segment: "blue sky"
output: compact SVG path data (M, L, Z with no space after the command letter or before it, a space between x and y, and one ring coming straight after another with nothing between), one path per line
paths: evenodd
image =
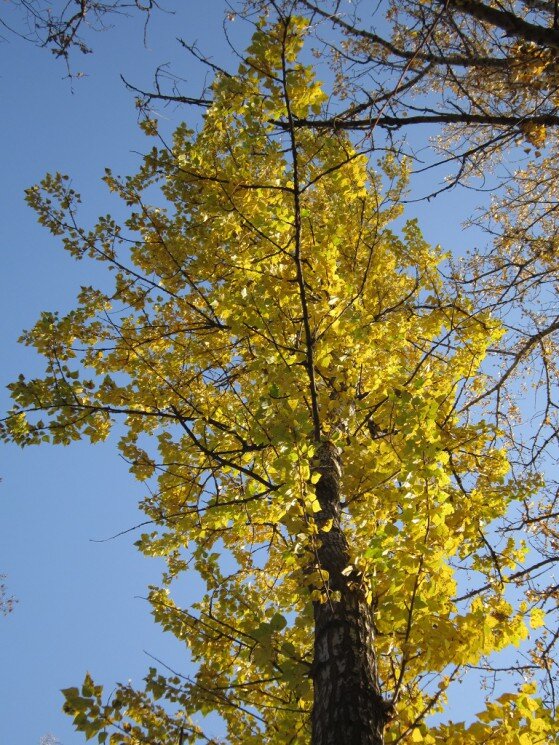
M147 584L159 582L159 563L140 556L133 547L134 535L99 544L89 539L105 538L142 520L135 506L144 493L141 485L134 481L110 441L101 445L75 444L68 448L1 448L0 474L0 573L8 573L7 586L20 600L13 614L0 622L0 696L5 708L0 723L1 745L35 745L49 732L63 745L76 745L84 739L73 731L70 719L62 714L59 689L80 683L86 670L109 689L113 681L140 680L151 661L142 650L172 662L183 652L153 624L146 601L142 600ZM125 91L118 74L147 88L156 65L172 61L194 94L198 93L205 73L173 41L178 34L216 56L216 61L225 64L232 56L222 37L223 0L207 0L203 3L173 3L187 10L175 15L160 14L149 29L146 49L140 18L120 19L117 28L93 36L94 56L73 58L74 69L86 72L85 78L72 82L65 78L65 66L48 53L9 36L0 46L2 106L1 250L0 335L2 342L0 397L3 409L8 404L4 386L20 373L40 372L41 364L32 351L16 345L20 331L32 325L41 311L72 308L80 284L96 283L93 266L74 262L40 225L23 201L23 190L41 179L48 170L71 173L76 190L83 192L85 219L111 211L118 217L118 206L99 181L107 165L117 174L132 172L150 143L137 127L133 96ZM466 216L463 193L457 193L442 202L413 208L409 216L419 215L424 232L430 241L463 248L466 240L458 224ZM161 115L177 124L188 112L164 108Z

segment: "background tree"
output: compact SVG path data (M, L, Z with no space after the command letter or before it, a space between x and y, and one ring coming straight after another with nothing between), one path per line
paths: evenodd
M6 585L4 583L6 576L5 574L0 574L0 613L6 615L10 613L13 609L16 602L17 602L14 597L9 595Z
M407 169L388 154L379 177L344 132L298 126L312 115L325 118L327 99L310 70L297 60L308 23L278 11L273 23L261 22L236 76L219 74L212 88L213 102L197 135L180 126L171 145L152 149L137 176L118 180L108 171L106 182L132 210L125 227L104 216L90 232L78 225L79 198L62 175L50 176L27 196L41 219L77 259L95 259L114 271L115 283L110 293L84 286L76 310L64 316L46 312L24 339L48 360L44 378L13 383L14 410L4 425L3 436L24 445L106 437L115 418L123 418L119 447L135 475L151 486L143 506L153 529L140 538L140 550L168 560L163 585L149 593L156 620L188 645L199 670L192 678L151 668L143 692L124 685L108 700L88 676L81 689L66 689L67 709L82 732L111 743L208 741L193 716L215 710L223 719L229 743L275 742L351 743L414 742L553 741L557 727L531 682L489 704L474 725L426 725L425 716L443 709L447 688L488 655L522 642L543 617L530 596L513 606L506 600L504 575L515 570L525 551L513 538L494 548L486 536L495 520L538 487L536 480L506 480L508 465L493 426L469 411L485 387L476 376L487 350L503 333L498 323L442 279L437 268L442 256L425 244L415 222L406 222L399 238L387 225L399 216ZM206 590L185 609L171 599L169 587L187 571L198 572ZM477 579L483 589L457 597L460 574ZM145 131L157 138L157 124L148 118Z
M0 18L0 25L10 34L14 34L39 46L47 48L56 56L62 58L68 63L73 51L88 54L93 51L88 38L94 33L108 29L116 17L127 14L131 11L139 11L145 15L147 23L153 10L158 8L157 0L89 0L60 0L53 2L45 0L7 0L14 9L12 16Z

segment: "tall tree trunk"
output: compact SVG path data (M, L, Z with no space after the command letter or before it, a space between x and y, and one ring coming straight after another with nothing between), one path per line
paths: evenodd
M317 484L317 495L321 508L317 516L319 529L331 520L331 530L319 533L318 559L321 567L329 572L329 590L341 592L341 600L314 604L315 635L312 674L314 685L314 699L312 717L312 745L382 745L384 741L383 733L387 718L387 709L380 692L377 673L372 615L359 579L355 572L347 577L341 572L349 566L348 542L340 526L340 482L341 468L336 446L330 443L322 443L318 454L316 470L322 475Z

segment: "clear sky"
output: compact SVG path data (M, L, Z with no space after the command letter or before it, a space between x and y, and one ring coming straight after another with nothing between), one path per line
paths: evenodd
M113 439L102 445L75 444L68 448L41 447L24 450L3 446L0 456L0 573L7 573L8 588L20 600L13 613L0 621L0 699L3 705L0 727L0 745L37 745L49 732L63 745L83 743L62 711L59 689L80 683L86 670L110 689L112 681L139 680L151 662L143 650L171 662L182 657L177 645L154 625L143 597L147 584L159 582L160 566L136 553L133 534L105 543L92 543L142 520L135 505L144 493L115 452ZM175 15L160 14L149 28L146 49L140 19L119 19L117 27L91 38L95 54L72 59L74 68L88 73L82 80L68 81L63 64L49 53L10 36L0 45L2 116L1 240L0 337L1 341L0 400L4 410L8 400L3 387L20 373L40 372L41 363L32 352L16 344L19 333L33 324L41 310L69 309L81 284L95 284L91 265L75 263L40 225L23 201L23 190L41 179L48 170L71 173L76 189L84 194L84 217L91 218L119 208L100 182L105 165L122 174L132 172L150 143L137 127L133 96L125 91L118 74L147 88L156 65L172 61L195 95L205 74L173 41L178 34L234 69L235 63L222 35L223 0L198 2L167 3L184 9ZM465 199L463 194L447 197L443 203L413 208L409 215L419 214L427 239L463 249L466 241L458 226L467 213L456 206ZM177 124L188 112L164 108L161 114Z

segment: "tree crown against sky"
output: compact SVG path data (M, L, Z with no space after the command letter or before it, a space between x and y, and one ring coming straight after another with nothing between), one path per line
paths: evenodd
M455 276L501 316L510 337L500 359L506 380L530 375L532 357L544 371L547 389L537 407L542 411L530 440L523 443L518 455L523 464L535 463L556 439L557 428L554 353L558 322L554 308L556 209L556 169L553 151L559 121L557 83L558 20L554 3L518 0L505 3L462 2L386 2L376 5L340 1L317 4L307 0L284 4L308 16L315 53L337 78L327 107L318 115L293 119L297 127L344 129L368 138L368 145L406 152L412 159L412 171L439 174L424 187L413 189L412 200L437 195L459 184L481 190L475 223L487 231L493 250L477 252L464 273L458 269ZM115 18L138 11L157 22L158 4L97 0L46 6L38 0L12 3L25 12L32 39L73 62L78 50L95 48L95 30L109 27ZM152 88L143 81L135 81L146 105L163 106L165 102L209 106L212 94L183 89L180 73L175 80L168 67L158 68ZM279 3L260 1L229 9L230 18L243 17L251 22L261 10L274 12ZM513 430L516 412L501 399L491 403L501 429ZM181 38L184 48L213 73L212 50L200 49ZM497 380L497 393L505 389ZM442 136L430 140L435 131Z
M397 697L386 740L477 742L490 733L501 738L549 741L554 731L550 712L540 707L532 685L494 702L472 728L420 727L422 717L443 703L445 688L480 657L523 638L543 621L541 597L529 586L526 603L507 604L503 588L523 571L521 545L497 543L492 526L513 499L529 500L536 481L507 482L497 430L472 410L473 399L498 390L476 373L488 347L513 360L499 381L507 381L532 349L554 333L525 302L543 265L547 282L553 279L553 261L539 220L535 235L498 236L494 284L481 284L495 311L501 308L506 276L522 258L529 270L510 286L536 330L499 342L503 329L467 297L466 277L461 295L437 275L438 256L423 244L416 226L408 224L401 239L387 225L398 213L406 168L389 158L384 161L385 183L369 170L361 149L327 115L326 100L306 67L287 73L272 28L256 37L239 76L221 75L211 91L214 101L199 136L180 128L173 146L148 155L141 174L124 182L107 175L108 184L139 212L128 223L131 235L106 218L89 234L75 222L76 196L58 176L44 182L47 193L60 203L60 213L35 189L29 195L41 218L77 257L85 253L116 267L116 295L83 288L80 310L62 319L45 315L27 339L50 359L46 380L15 386L21 407L44 407L55 419L30 430L19 415L12 422L12 434L23 443L51 435L56 441L105 436L111 414L128 416L129 430L120 445L139 478L161 474L155 491L145 504L149 517L167 529L167 535L143 538L142 549L169 557L169 582L184 570L182 547L189 535L199 540L192 557L209 590L190 616L157 590L152 595L158 619L181 638L186 634L203 665L197 680L167 684L153 671L147 688L192 711L225 711L242 743L261 725L270 740L293 729L306 741L313 675L311 599L318 610L345 603L352 593L371 610L379 677L387 704ZM136 720L154 737L197 737L187 724L140 705L141 695L125 688L102 715L113 719L122 741L142 735L129 729ZM342 474L339 510L330 515L320 490L321 448L331 442ZM93 732L103 724L91 681L82 692L67 691L79 725ZM464 598L455 616L456 591L447 562L451 556L476 573L482 590ZM327 577L319 547L338 534L350 542ZM532 674L540 660L552 666L547 637L522 672ZM159 209L150 207L153 183L164 184ZM530 139L524 122L508 123L508 133ZM85 362L101 379L73 367L85 346ZM523 206L527 220L531 202L510 196L509 203ZM159 437L159 455L148 447L146 435ZM212 547L230 557L227 572ZM264 700L275 696L282 704L270 709ZM513 222L501 209L501 225ZM547 372L554 371L544 348ZM155 122L144 124L155 135Z
M139 541L143 552L165 556L169 566L162 585L150 594L156 620L188 645L199 671L188 679L151 669L144 693L124 686L108 701L90 679L65 693L79 730L111 742L197 742L205 738L190 716L216 710L227 724L227 742L307 742L312 725L314 742L329 742L318 721L334 671L320 646L331 625L352 626L355 611L364 630L365 654L344 639L344 652L361 660L362 676L349 691L370 698L368 742L479 742L492 735L504 742L552 741L555 726L532 681L493 701L472 726L425 724L425 716L443 710L446 690L488 655L524 641L544 619L532 596L512 605L505 597L504 578L520 567L526 549L512 538L494 545L493 525L515 500L527 499L539 484L533 479L507 480L507 460L495 429L470 407L487 385L479 370L487 351L504 333L499 323L442 280L437 268L442 256L426 245L414 221L396 230L407 167L389 154L376 168L342 131L296 127L295 121L324 113L326 97L310 69L297 61L307 22L283 15L275 24L261 22L237 76L219 74L212 88L213 102L197 135L180 126L171 145L152 149L137 176L121 180L108 173L105 181L133 211L124 227L105 217L89 232L78 225L79 196L56 174L28 194L42 221L77 259L95 259L114 272L114 288L107 292L84 286L77 309L63 317L45 313L24 339L47 358L45 378L14 383L15 408L4 434L22 444L105 438L114 419L125 419L119 448L150 492L142 505L154 527ZM175 605L169 592L186 571L197 571L206 589L189 608ZM472 594L456 584L462 572L478 579ZM148 134L158 137L155 121L143 124Z

